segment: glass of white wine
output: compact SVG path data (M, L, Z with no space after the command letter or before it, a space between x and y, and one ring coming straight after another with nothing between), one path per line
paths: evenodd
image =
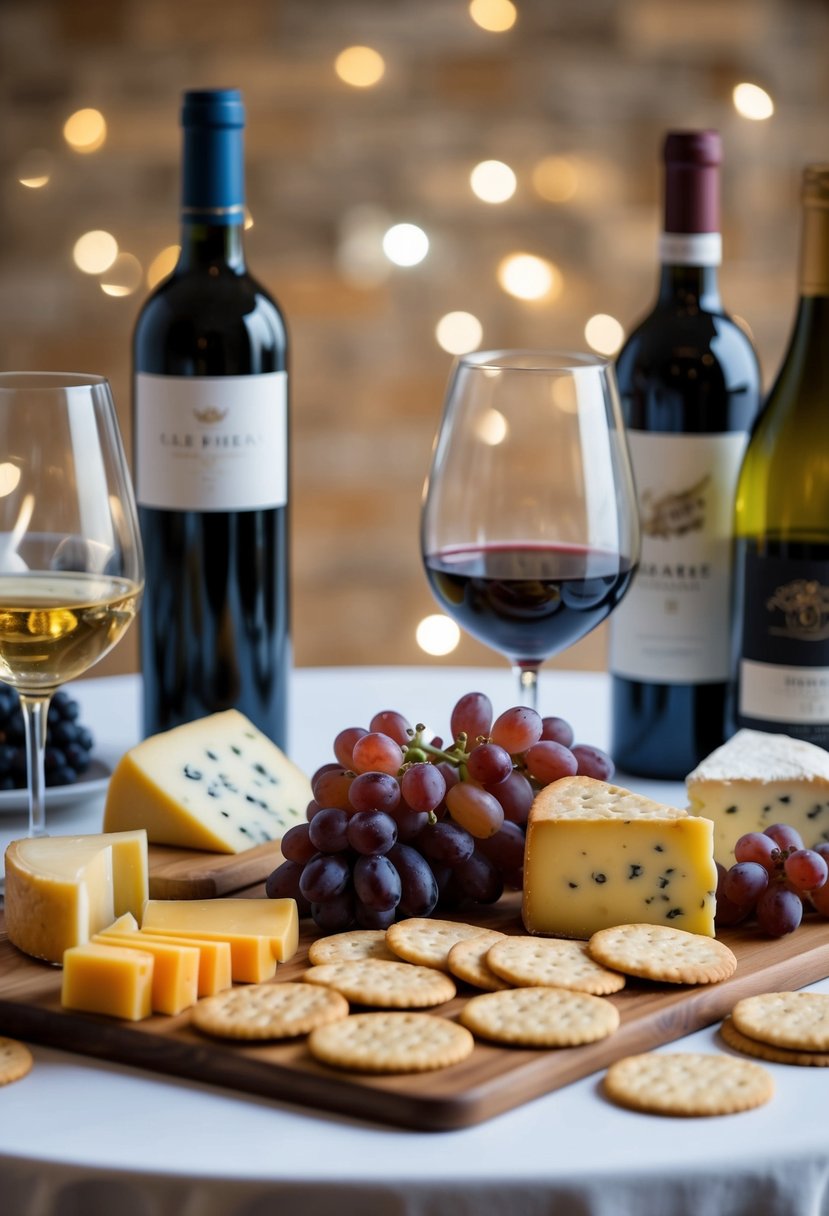
M0 372L0 679L17 689L25 722L30 836L46 834L44 758L48 710L51 696L60 685L83 674L119 641L137 612L143 586L143 559L133 492L108 382L104 378L70 373Z

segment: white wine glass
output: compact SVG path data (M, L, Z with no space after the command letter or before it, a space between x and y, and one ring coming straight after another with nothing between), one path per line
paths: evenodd
M444 610L471 635L505 655L517 673L520 703L537 707L538 672L543 661L580 639L605 619L626 592L639 556L639 525L633 480L612 363L595 356L551 351L505 350L478 352L458 358L451 372L424 493L421 521L421 552L431 589Z
M28 787L28 835L46 835L44 758L48 708L53 693L62 684L83 674L119 641L137 612L143 586L143 559L133 492L108 382L104 378L70 373L0 372L0 679L18 690L25 726Z

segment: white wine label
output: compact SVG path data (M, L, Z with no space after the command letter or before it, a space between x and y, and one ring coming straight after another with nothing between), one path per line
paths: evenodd
M286 371L244 376L210 377L159 376L138 372L135 387L136 495L139 505L163 509L200 512L256 510L283 506L287 500L287 375Z
M704 266L720 266L722 258L722 241L720 233L709 232L692 234L678 233L661 233L659 241L659 260L662 265Z
M743 717L788 725L814 724L825 725L829 717L829 667L792 667L743 659L740 664L739 712Z
M730 671L730 616L732 516L737 477L747 441L745 432L710 434L666 434L630 430L627 434L638 495L642 534L640 563L626 596L610 619L610 668L614 674L631 679L660 683L693 683L726 681Z

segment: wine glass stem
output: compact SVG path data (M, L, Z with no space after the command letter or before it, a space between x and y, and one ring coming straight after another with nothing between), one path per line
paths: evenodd
M538 675L539 669L537 665L516 665L512 666L518 680L518 688L519 704L524 705L537 710L538 692Z
M28 833L29 837L46 835L45 796L45 771L44 767L48 711L51 695L39 696L20 693L20 702L24 720L27 762L29 811L29 829Z

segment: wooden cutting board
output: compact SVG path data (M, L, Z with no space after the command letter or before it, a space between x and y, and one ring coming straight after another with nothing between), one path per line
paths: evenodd
M446 1130L475 1124L604 1068L620 1057L662 1045L724 1018L739 998L761 992L796 989L829 975L829 921L814 918L786 938L769 942L750 927L723 931L722 937L738 955L739 967L730 981L693 988L631 981L625 990L609 998L620 1008L621 1026L610 1038L588 1046L554 1050L513 1049L478 1043L468 1060L447 1069L417 1075L377 1077L336 1072L312 1060L303 1040L264 1046L245 1046L208 1039L190 1028L188 1013L173 1017L156 1016L136 1024L64 1010L60 1005L60 970L22 955L6 940L0 920L0 1033L152 1070L355 1117L422 1130ZM492 909L475 909L475 922L509 932L522 932L516 897L507 897ZM307 947L315 934L306 920L299 953L279 970L276 981L298 979L307 964ZM436 1012L452 1018L475 991L459 983L459 995Z
M149 893L151 898L164 899L199 899L226 896L265 881L268 876L283 860L277 841L247 849L239 854L221 854L188 850L156 845L149 845Z

